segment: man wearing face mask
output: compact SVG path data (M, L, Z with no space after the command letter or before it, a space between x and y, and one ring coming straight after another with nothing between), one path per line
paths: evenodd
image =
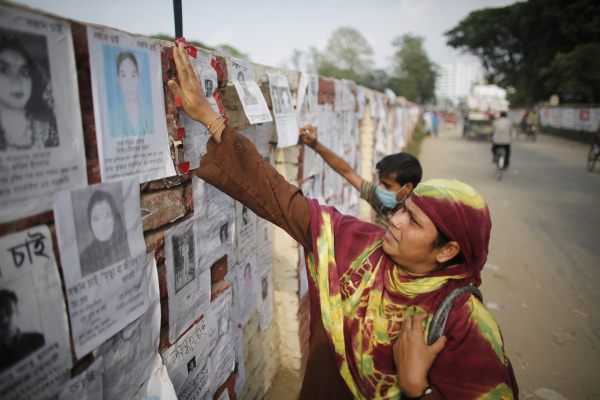
M398 153L386 156L376 165L379 175L379 186L373 183L363 179L353 170L347 162L317 141L317 129L307 124L299 130L302 141L322 156L326 163L351 183L354 187L360 191L360 197L368 202L376 212L375 224L387 229L390 225L389 221L394 212L402 208L405 200L421 180L422 176L422 169L418 159L407 153Z

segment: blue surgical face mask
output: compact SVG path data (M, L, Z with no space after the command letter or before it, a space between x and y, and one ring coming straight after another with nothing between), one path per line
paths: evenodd
M398 192L394 192L386 190L379 186L377 186L376 191L376 195L377 197L384 207L391 209L395 208L399 204L403 203L408 196L408 194L404 196L401 200L397 200L396 195L407 185L403 185Z

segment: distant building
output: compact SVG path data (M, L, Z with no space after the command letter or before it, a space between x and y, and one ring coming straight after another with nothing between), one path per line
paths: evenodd
M477 81L479 74L481 76L479 64L475 63L448 63L446 64L441 64L438 70L438 76L436 82L435 94L439 105L444 105L449 102L456 106L462 100L464 100L469 93L473 84Z

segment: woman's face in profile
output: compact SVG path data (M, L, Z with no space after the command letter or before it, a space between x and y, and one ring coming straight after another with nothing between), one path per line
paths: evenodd
M93 234L99 241L106 241L111 238L114 231L114 216L111 207L107 201L101 201L93 205L90 216L91 220L90 223Z
M134 62L129 58L125 58L121 63L119 67L118 75L118 79L119 85L122 91L125 100L136 100L139 84L139 75L138 70Z
M13 50L8 49L0 52L0 104L7 108L16 109L24 108L30 98L32 85L31 71L26 59L23 55Z

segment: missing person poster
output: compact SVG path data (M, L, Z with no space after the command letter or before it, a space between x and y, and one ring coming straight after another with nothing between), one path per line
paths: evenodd
M260 269L272 269L274 252L273 247L273 235L274 225L267 220L261 218L258 222L257 227L257 260Z
M87 185L87 176L75 62L70 23L0 5L0 66L0 194L0 224L52 210L52 193L59 190Z
M298 144L299 136L299 129L294 112L294 107L288 82L286 77L281 73L273 71L267 70L266 73L269 79L272 107L275 119L278 140L277 141L277 148L289 147Z
M210 392L210 379L208 357L211 350L207 326L203 318L162 354L163 363L165 364L177 395L180 400L208 399Z
M237 261L242 260L248 256L257 247L257 216L243 204L239 202L235 202L236 224L237 248Z
M233 83L237 91L245 113L250 123L253 124L272 121L272 117L262 93L260 89L254 80L253 67L251 62L232 58L230 71Z
M102 382L103 366L103 359L100 357L82 373L69 381L69 382L59 395L59 400L103 400Z
M274 313L273 290L273 272L272 268L259 268L257 275L258 292L256 292L258 313L259 317L259 324L260 330L266 330L272 322Z
M176 174L170 154L169 141L166 122L160 52L160 45L152 40L105 28L94 27L87 25L87 35L89 48L94 114L102 180L104 182L131 176L139 176L141 183L170 176Z
M207 128L199 122L191 119L181 108L179 114L181 127L184 127L186 136L182 139L184 150L184 160L190 163L192 169L198 168L201 157L206 153L206 144L211 136L205 133ZM208 53L199 50L195 58L190 57L190 59L197 69L205 95L209 103L216 112L221 113L224 109L218 87L218 74L217 69L221 71L214 56Z
M196 223L196 246L198 250L198 260L202 264L202 268L210 268L213 264L227 254L234 251L233 246L235 235L234 203L233 199L216 188L197 177L193 175L192 182L192 186L194 205L194 212Z
M169 311L169 342L174 343L204 312L205 306L210 302L211 290L210 265L206 266L199 258L199 251L196 245L195 219L190 219L173 227L165 232L165 263L167 274L167 283Z
M70 378L72 361L66 310L59 274L54 255L51 235L47 225L42 225L3 237L0 241L0 312L1 317L0 326L0 399L35 399L58 394Z
M161 313L159 296L158 275L153 252L146 255L145 263L150 272L150 277L147 289L149 300L149 309L137 319L118 332L95 350L95 357L101 357L104 361L103 386L104 398L114 400L129 400L140 386L152 376L152 361L157 352L159 341Z
M146 247L142 230L139 184L138 178L128 178L118 181L94 185L83 188L57 192L54 196L54 211L57 236L67 296L67 301L76 355L79 359L142 315L149 307L147 290L151 268L145 265Z
M240 323L245 326L256 310L257 302L256 289L258 276L257 267L256 255L253 253L240 263L237 270L237 291L234 296L237 298L240 315Z

